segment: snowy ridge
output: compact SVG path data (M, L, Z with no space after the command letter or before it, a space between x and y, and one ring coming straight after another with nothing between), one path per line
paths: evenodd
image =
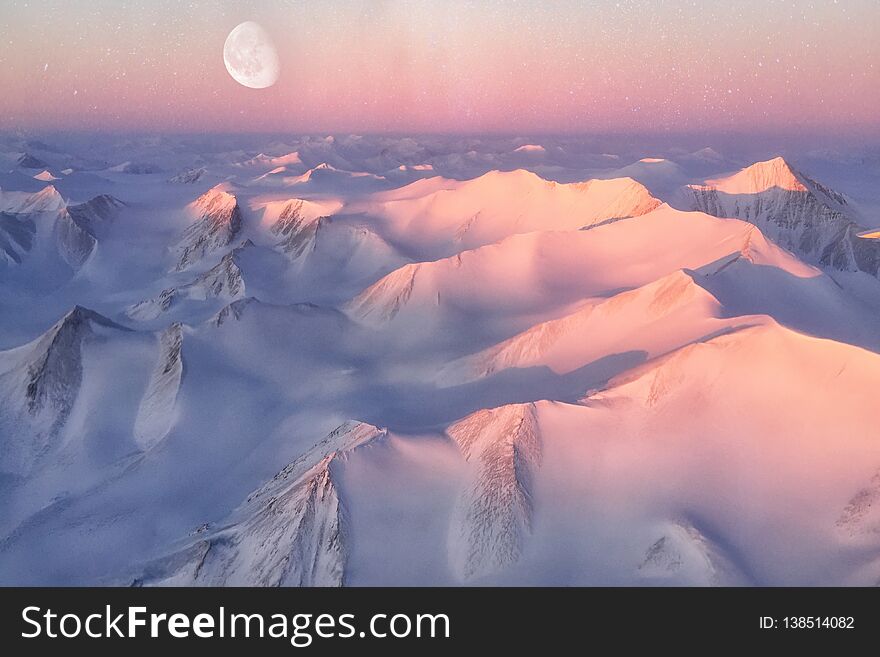
M290 199L286 201L266 203L263 219L264 224L268 223L270 232L279 239L275 246L287 255L294 264L299 280L319 283L336 282L335 289L341 289L339 283L345 284L345 289L359 292L382 276L405 262L404 258L368 225L363 222L340 220L334 215L343 205L332 198L315 201Z
M169 182L179 184L193 184L199 181L207 174L207 170L202 167L200 168L194 168L183 171L169 179Z
M55 188L50 185L38 192L7 204L15 215L4 214L0 224L0 243L7 262L21 263L26 253L34 247L37 235L47 235L57 254L74 270L80 268L94 252L98 243L97 233L125 204L110 195L99 195L82 204L68 205Z
M61 210L66 207L67 203L61 195L53 185L48 185L40 191L29 195L25 195L17 200L11 200L4 203L5 207L5 211L20 214L33 214L47 212L56 212Z
M82 378L82 345L97 333L109 330L128 330L93 311L77 306L35 341L6 354L13 355L15 366L0 375L0 391L2 395L4 412L0 420L7 428L3 433L8 437L2 444L3 450L0 460L0 468L7 472L26 472L40 458L53 448L55 436L70 414L79 391Z
M311 209L308 205L304 211L305 201L296 199L288 202L280 211L271 229L281 240L277 245L281 250L295 258L313 246L315 236L320 224L325 218L321 216L316 216L306 210Z
M261 303L256 297L246 297L235 301L225 306L209 320L210 324L216 327L220 327L229 320L240 320L248 306Z
M520 404L479 411L451 426L447 431L471 466L469 480L456 505L451 523L449 545L451 566L461 579L467 580L491 574L514 563L519 559L525 540L531 530L533 513L531 483L534 472L541 464L542 448L535 404Z
M326 162L324 162L297 176L286 177L282 180L286 186L303 185L308 183L325 182L329 182L333 180L348 179L366 181L385 181L384 176L373 174L368 172L341 170Z
M300 586L342 586L345 582L348 557L346 510L335 481L334 464L359 447L370 443L386 435L386 431L365 423L352 421L341 425L301 457L284 468L271 480L251 494L218 530L201 530L198 539L176 554L148 566L138 583L149 585L189 585Z
M84 229L92 232L101 226L101 224L114 218L125 205L122 201L108 194L102 194L80 204L67 206L67 211L78 225Z
M219 263L190 282L180 287L164 289L155 297L134 304L126 310L126 315L134 320L147 321L155 319L172 308L182 300L206 301L210 299L235 300L245 296L245 284L242 271L237 260L243 251L254 246L250 240L246 240L243 244L226 254Z
M380 323L393 319L410 299L416 283L416 278L422 267L422 263L410 263L399 268L381 279L359 295L345 308L352 316L363 321Z
M505 369L545 365L558 374L570 372L603 356L640 349L652 357L720 329L726 323L715 319L721 317L721 306L710 293L695 283L690 275L681 270L641 287L615 295L609 299L587 304L573 313L554 320L540 323L501 343L450 365L446 373L454 381L465 381L488 376Z
M60 212L55 224L54 229L55 240L58 252L71 268L76 269L82 266L94 252L98 242L88 223L80 223L84 220L80 220L66 208Z
M175 269L180 272L190 267L208 255L232 243L238 235L242 226L242 214L235 196L224 189L222 185L218 185L201 196L189 206L197 213L197 219L185 230L181 239L177 246L178 259Z
M404 316L425 328L454 312L487 315L497 312L508 316L553 304L558 307L649 283L677 270L698 268L754 243L751 248L764 265L783 267L799 276L815 276L818 272L765 240L753 226L745 222L720 220L701 213L678 211L665 204L646 215L599 226L591 230L542 231L513 235L499 242L437 260L404 265L357 295L346 308L354 317L375 324L388 323ZM649 263L640 259L645 248L655 254Z
M169 433L175 418L175 404L184 373L184 365L181 351L183 339L183 326L176 322L158 336L159 356L156 366L151 375L147 390L140 404L134 426L134 439L141 449L146 451L159 443Z
M755 194L767 191L775 188L790 191L805 192L810 191L802 181L801 175L795 172L784 158L777 157L770 160L755 163L743 169L730 177L707 181L705 187L729 194Z
M689 520L684 519L670 522L663 528L661 536L647 548L642 562L638 567L638 575L649 581L683 578L688 582L705 586L739 586L753 584L736 565L723 547L710 539Z
M273 156L261 153L243 162L236 164L236 166L245 167L267 166L276 167L291 165L301 165L302 161L298 152L294 151L280 156Z
M460 181L437 178L422 180L392 191L375 194L362 204L355 204L352 208L380 218L389 236L428 256L445 256L493 243L512 235L541 230L575 230L609 220L644 215L662 204L644 186L629 177L564 184L544 180L532 172L519 169L510 172L492 171L472 180Z
M45 169L48 165L43 161L29 153L25 152L18 158L16 162L19 167L30 169Z
M874 277L880 276L880 244L859 238L866 228L842 195L797 172L781 157L757 163L728 178L710 181L703 185L692 185L687 188L693 208L715 216L739 218L754 224L770 239L813 264L844 271L862 271Z
M40 181L45 182L49 182L60 179L55 176L47 169L34 175L33 178Z

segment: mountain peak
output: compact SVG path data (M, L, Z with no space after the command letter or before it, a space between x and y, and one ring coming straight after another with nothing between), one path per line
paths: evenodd
M207 212L218 206L223 206L233 204L237 202L236 196L230 192L231 186L224 182L216 185L208 190L196 199L193 203L194 206Z
M454 509L451 559L456 572L464 579L490 574L519 560L526 538L532 528L532 480L542 461L542 439L536 403L527 403L480 410L454 424L447 431L469 465L469 483Z
M202 167L198 168L193 168L182 171L168 180L172 183L189 184L197 182L205 175L207 174L207 170Z
M217 529L206 535L201 533L210 527L204 524L197 532L198 537L176 554L149 565L145 574L150 583L174 581L192 584L270 586L340 586L345 584L349 553L348 512L342 498L331 463L337 458L343 458L357 448L383 438L388 431L362 422L350 421L343 424L253 492Z
M542 145L536 144L524 144L514 149L514 152L519 153L525 153L542 154L546 153L546 149Z
M111 195L106 194L102 194L92 198L84 203L68 206L68 211L77 222L87 229L92 230L94 223L108 220L112 218L121 208L125 207L125 203Z
M21 168L36 169L45 169L49 165L29 153L25 152L18 158L17 163Z
M40 172L33 175L33 178L40 181L48 182L60 179L54 175L47 169L45 169Z
M60 210L68 204L53 185L48 185L41 190L27 197L15 211L19 213L28 213L51 212Z
M178 245L179 257L175 270L183 271L209 254L230 244L237 238L242 226L242 214L236 196L228 191L229 187L228 183L221 183L206 192L189 205L199 215L196 221L186 229Z
M768 160L754 163L729 177L707 181L706 185L724 193L733 194L751 194L760 193L775 188L790 191L804 192L808 191L801 177L782 156Z
M220 327L230 318L237 320L241 319L247 307L253 304L257 304L262 303L255 297L251 296L236 300L223 307L209 322L215 326Z
M82 380L82 342L94 334L94 330L100 327L126 331L130 330L89 309L76 305L47 331L30 343L26 356L20 366L23 373L24 402L27 414L36 419L47 410L51 410L47 422L45 438L53 434L64 423L71 410ZM25 460L31 462L38 458L38 454L32 454Z
M529 170L522 168L519 168L507 171L494 169L475 179L476 181L483 180L504 179L512 181L521 180L533 180L539 182L549 182L542 178L537 174Z
M60 327L65 324L78 324L88 322L108 328L111 328L123 331L129 331L132 330L114 322L108 318L93 310L77 304L63 316L55 326Z
M714 149L710 147L706 147L689 154L694 158L709 161L720 161L724 159L723 156Z

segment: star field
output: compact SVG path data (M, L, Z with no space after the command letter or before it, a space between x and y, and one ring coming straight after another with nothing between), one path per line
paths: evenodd
M402 0L137 2L108 0L20 2L7 2L0 28L0 124L6 128L295 131L564 132L739 130L833 130L875 134L880 126L880 9L875 0L745 0L738 2L683 0L557 0ZM269 90L244 90L226 75L221 54L224 40L232 27L245 20L259 21L272 35L282 61L281 80Z

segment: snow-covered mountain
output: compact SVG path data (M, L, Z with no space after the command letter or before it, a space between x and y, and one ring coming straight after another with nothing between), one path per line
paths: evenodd
M150 377L148 388L139 406L133 429L135 441L142 450L148 450L155 446L168 434L175 420L176 402L182 380L184 367L182 354L183 328L181 324L172 324L158 336L159 354L155 367Z
M47 185L41 190L32 194L12 193L3 194L4 211L19 214L32 214L36 213L58 211L66 206L65 200L53 185Z
M237 262L244 251L254 247L253 241L247 240L241 245L232 250L223 257L218 264L201 274L191 281L180 286L163 289L157 296L134 304L126 310L126 316L136 320L153 320L184 300L204 301L210 299L229 301L245 297L245 284L241 268Z
M169 182L181 184L193 184L198 182L207 174L207 170L203 167L198 168L188 169L177 174L168 180Z
M574 230L624 218L646 214L661 204L643 186L631 179L593 180L571 184L561 184L545 180L526 170L508 172L492 171L474 180L458 181L436 177L416 182L402 188L372 196L368 201L352 208L380 218L384 235L393 242L404 244L412 253L425 257L444 256L496 242L511 235L543 230Z
M236 197L221 184L212 188L193 202L188 208L194 215L194 220L184 231L175 249L177 254L176 271L182 271L189 268L214 252L230 245L239 235L242 225L242 214Z
M4 429L0 432L4 437L0 469L7 473L27 473L38 461L58 449L58 433L71 414L82 384L84 343L99 339L102 333L127 330L91 310L76 306L45 333L30 343L12 351L3 353L0 375L0 394L3 400L3 412L0 418Z
M38 158L28 153L24 153L18 158L17 162L18 166L27 169L45 169L48 165Z
M95 141L83 152L42 149L13 140L1 151L0 236L0 583L35 585L874 585L880 578L880 454L873 394L880 383L880 284L874 262L880 202L868 156L800 159L841 194L775 159L728 174L741 155L692 144L632 146L558 137L216 136ZM27 171L16 163L26 148L52 164Z
M55 176L48 170L44 170L32 176L35 179L44 182L50 182L55 180L59 180L59 178Z
M67 212L75 223L82 228L91 232L100 231L103 225L115 218L126 205L122 201L108 194L102 194L83 203L67 206Z
M487 323L500 316L508 327L523 322L530 325L536 313L560 312L573 303L644 285L680 269L694 269L748 248L772 266L791 260L784 252L770 244L746 222L720 220L701 213L678 211L665 205L648 214L621 221L607 223L587 230L543 231L514 235L498 243L463 252L450 258L406 265L386 276L352 300L348 307L352 316L372 324L405 323L412 328L429 325L448 316L474 313ZM802 264L800 275L819 275ZM651 252L649 260L642 255Z
M342 586L345 582L350 538L347 534L346 508L334 474L338 462L345 459L351 451L382 438L386 431L361 422L348 422L338 427L324 439L296 460L283 468L269 481L249 495L244 503L216 528L203 525L181 550L148 566L137 584L187 586L195 585L284 586Z
M767 161L755 163L728 177L709 181L702 185L692 185L687 188L694 208L720 217L735 217L755 224L771 239L814 264L841 271L860 271L880 278L880 242L860 237L868 228L846 197L796 171L781 156Z
M125 205L113 196L104 194L78 204L68 204L54 186L48 184L43 190L29 195L10 196L6 201L7 209L0 221L0 242L6 263L21 264L31 251L42 250L41 258L59 258L75 272L85 263L96 249L100 233Z

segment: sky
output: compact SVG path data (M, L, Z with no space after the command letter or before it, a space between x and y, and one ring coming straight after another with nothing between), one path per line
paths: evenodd
M757 133L778 131L879 136L880 127L880 2L876 0L281 0L217 0L189 2L166 0L2 0L0 23L0 129L189 132L198 131L403 133L408 132L537 134L724 131ZM225 69L222 53L226 37L237 24L250 20L261 24L273 38L282 64L279 81L268 89L249 89L235 82Z

